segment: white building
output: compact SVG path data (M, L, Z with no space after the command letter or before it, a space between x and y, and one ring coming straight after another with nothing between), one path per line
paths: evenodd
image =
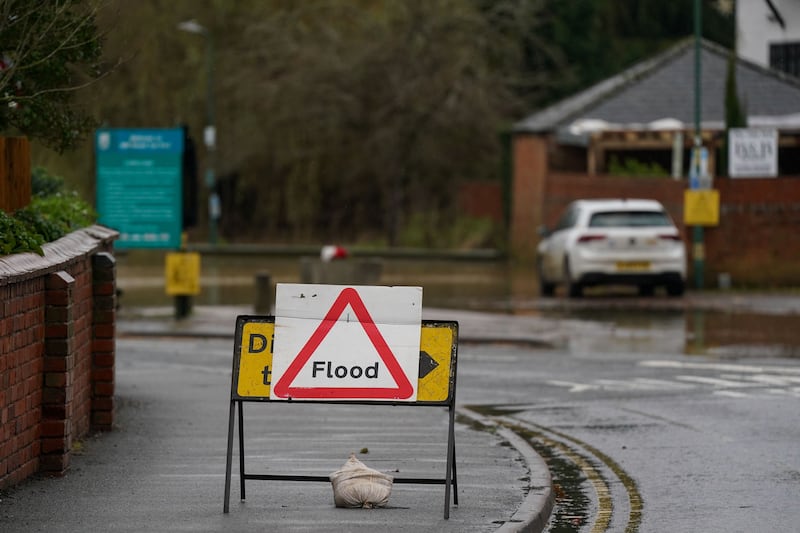
M736 0L736 25L737 29L736 44L738 56L760 65L782 71L800 78L800 0Z

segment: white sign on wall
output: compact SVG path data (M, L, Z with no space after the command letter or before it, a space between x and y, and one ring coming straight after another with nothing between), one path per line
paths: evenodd
M774 129L748 128L731 128L729 132L728 160L729 164L729 176L734 178L739 177L775 177L778 173L778 131Z
M334 400L415 401L417 396L422 297L422 287L397 287L278 284L276 288L276 307L272 378L270 398L274 400Z

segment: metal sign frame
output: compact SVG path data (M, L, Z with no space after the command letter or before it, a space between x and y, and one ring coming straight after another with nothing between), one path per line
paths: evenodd
M444 406L448 408L448 436L445 478L394 478L394 483L405 484L445 484L444 519L449 519L451 487L453 491L453 504L458 505L454 425L457 365L458 323L454 321L439 321L423 320L421 324L421 335L419 374L421 378L427 375L437 364L427 351L426 339L432 334L446 330L450 333L448 376L448 388L444 396L436 392L419 396L414 402L383 400L305 400L301 399L283 400L271 400L268 394L242 394L239 388L244 327L249 324L274 324L275 316L239 315L236 321L231 384L223 513L229 513L235 426L238 418L240 498L246 500L245 481L250 480L265 480L315 482L330 482L329 475L321 476L283 474L265 474L247 473L245 467L244 426L243 406L245 402L265 402L284 405L317 403L322 404L382 405L403 406ZM270 369L264 367L265 382ZM271 347L269 353L271 363Z

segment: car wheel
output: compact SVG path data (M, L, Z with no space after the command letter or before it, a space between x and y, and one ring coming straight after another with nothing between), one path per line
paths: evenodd
M567 293L570 298L579 298L583 296L583 285L579 282L573 280L571 275L568 261L565 261L564 266L564 275L567 285Z
M583 295L583 286L579 283L568 282L568 294L570 298L581 298Z
M537 267L539 283L540 293L541 297L551 297L555 295L555 289L556 287L555 283L550 282L545 279L544 276L543 270L541 265L541 261L539 261Z
M670 296L677 297L683 295L685 289L685 285L683 281L679 280L680 281L676 281L668 283L666 287L667 293Z
M547 282L540 280L540 295L543 297L553 297L555 294L555 289L556 287L554 283Z

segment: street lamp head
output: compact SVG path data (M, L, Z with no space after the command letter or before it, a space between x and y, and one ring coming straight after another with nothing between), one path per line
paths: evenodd
M197 34L208 35L208 30L203 26L193 19L185 21L181 22L177 25L178 29L184 31Z

